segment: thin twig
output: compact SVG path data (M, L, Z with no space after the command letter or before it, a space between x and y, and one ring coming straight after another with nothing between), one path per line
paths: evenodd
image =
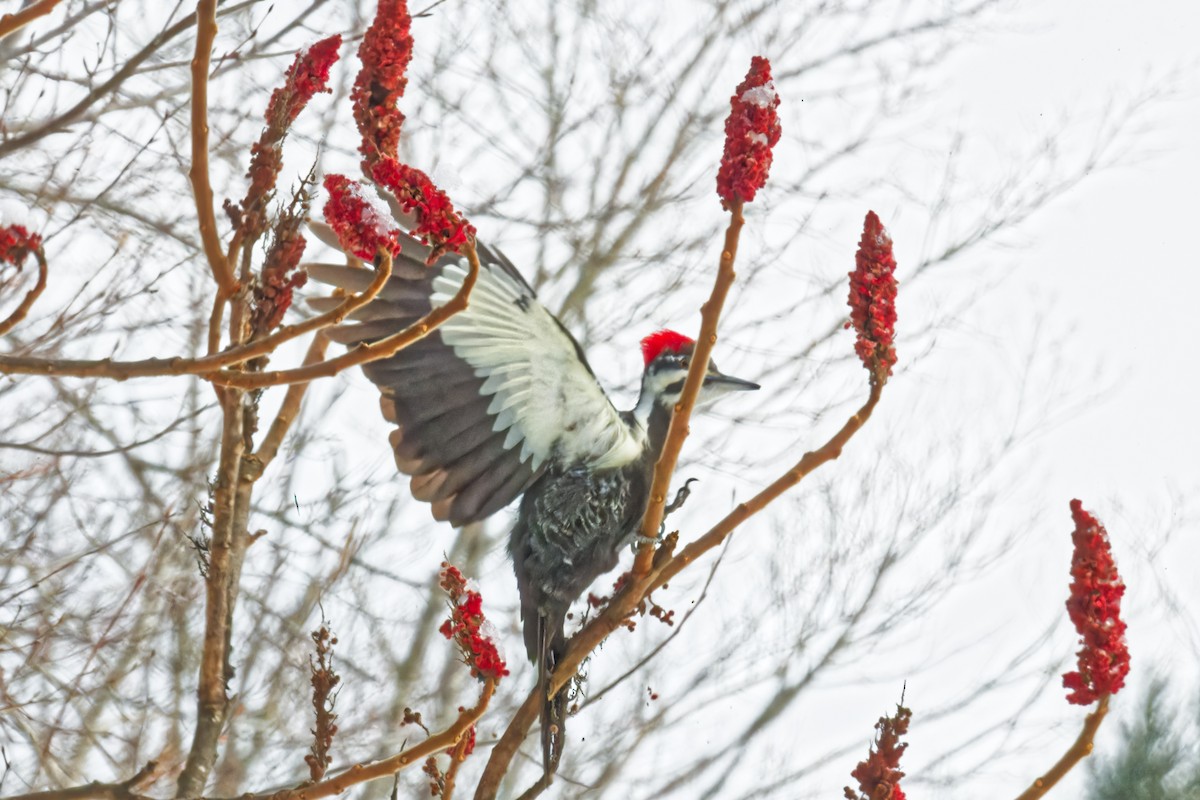
M57 449L39 446L31 442L10 442L0 441L0 449L10 449L57 457L88 458L104 457L128 452L160 440L180 428L183 424L196 418L210 410L212 405L200 407L193 412L177 418L168 425L149 437L103 450L69 449Z
M290 385L278 412L267 433L254 454L255 459L264 469L275 458L285 436L298 414L302 399L309 385L308 383L298 383ZM319 332L311 342L303 363L306 365L319 362L323 358L329 343L328 337Z
M201 375L216 385L250 389L312 381L320 377L330 377L348 368L389 357L431 333L456 314L466 309L480 269L480 263L473 243L469 242L463 247L469 261L469 270L458 292L444 305L434 309L401 331L372 343L364 343L338 357L295 369L254 373L226 370Z
M534 800L542 794L550 785L550 780L546 774L542 774L525 792L518 796L517 800Z
M261 339L198 358L151 358L134 361L45 359L34 357L16 357L0 356L0 373L51 375L69 377L104 377L119 380L138 378L192 375L206 375L224 367L244 362L272 352L280 345L312 331L340 323L351 313L370 302L382 289L391 274L392 260L387 255L380 259L374 280L362 293L348 297L336 308L300 323L286 326ZM224 300L218 298L210 318L210 331L219 330L223 318ZM215 348L215 342L210 338L210 350Z
M60 131L83 117L87 110L123 84L128 78L137 73L140 66L159 51L166 43L196 23L195 15L191 15L161 32L135 54L113 75L64 112L40 124L35 128L0 142L0 159L13 152L23 149L49 135ZM222 8L222 15L238 12L262 0L246 0L244 2Z
M368 781L390 776L412 765L421 763L424 758L458 746L468 731L481 717L486 710L496 688L496 681L490 678L484 682L479 700L475 706L462 711L454 722L444 730L431 736L419 744L390 757L371 763L356 763L336 776L316 783L276 792L250 793L239 796L236 800L318 800L343 793L351 787Z
M38 264L38 277L36 285L28 292L22 301L7 318L0 322L0 335L5 334L18 324L25 318L33 304L46 288L48 268L44 253L40 246L33 250L33 254Z
M1110 695L1105 693L1098 700L1097 707L1086 718L1082 729L1078 737L1068 750L1050 770L1035 781L1028 789L1018 796L1017 800L1035 800L1042 797L1085 757L1092 753L1095 736L1108 710Z

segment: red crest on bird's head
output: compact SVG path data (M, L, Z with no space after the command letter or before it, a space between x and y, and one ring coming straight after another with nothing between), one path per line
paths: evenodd
M645 362L647 366L665 351L678 352L695 344L694 340L684 335L674 331L665 329L650 334L640 341Z

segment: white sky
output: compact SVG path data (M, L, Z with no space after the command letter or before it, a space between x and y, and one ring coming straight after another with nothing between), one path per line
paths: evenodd
M1005 335L1006 310L1027 306L1050 311L1041 347L1060 346L1066 380L1086 379L1099 364L1102 391L1082 408L1072 409L1037 441L1035 498L1028 491L1010 499L1013 506L1049 507L1043 528L1065 534L1071 529L1066 501L1077 496L1107 524L1130 589L1126 601L1134 668L1127 694L1118 698L1128 707L1141 691L1145 668L1154 665L1170 670L1179 692L1197 696L1196 643L1186 626L1169 623L1149 588L1159 579L1193 610L1190 632L1195 637L1195 611L1200 595L1200 546L1196 534L1200 433L1196 420L1198 378L1195 360L1196 301L1200 294L1200 252L1196 245L1200 156L1200 75L1195 34L1200 28L1200 4L1182 1L1141 3L1068 1L1030 5L1028 29L997 35L961 51L957 71L938 95L947 115L958 115L964 130L993 139L997 152L1046 131L1071 108L1073 118L1172 79L1178 91L1146 118L1149 123L1127 163L1090 179L1024 226L1013 251L995 256L1021 266L983 305L996 310L977 321L980 339ZM1021 562L1027 586L1050 585L1064 595L1066 564ZM1154 575L1147 574L1143 553L1169 525L1179 526L1170 545L1152 560ZM1038 740L1047 766L1076 734L1066 727L1052 739ZM1079 797L1082 768L1051 797ZM961 369L970 369L978 351L966 346L958 351ZM1020 785L996 786L999 796L1016 795ZM1033 589L1021 609L1042 603ZM954 791L933 789L930 797L954 797ZM1118 727L1110 721L1104 733L1110 738Z
M1119 98L1166 77L1172 66L1180 69L1177 100L1161 103L1143 143L1147 156L1093 178L1032 222L1021 280L1006 289L1032 297L1048 297L1078 325L1073 338L1081 356L1102 355L1106 369L1121 375L1120 385L1087 414L1065 425L1053 435L1054 446L1079 453L1073 484L1096 495L1119 493L1126 498L1162 489L1165 480L1197 482L1200 470L1186 445L1200 445L1195 424L1188 425L1189 396L1198 384L1186 356L1195 298L1200 294L1200 253L1194 245L1200 160L1197 131L1200 126L1200 62L1194 36L1200 23L1200 6L1186 2L1136 4L1070 1L1043 5L1035 14L1047 23L1037 32L966 51L960 76L985 87L986 97L969 97L967 87L955 87L956 100L976 131L993 129L998 140L1019 138L1080 101L1097 108L1110 94Z

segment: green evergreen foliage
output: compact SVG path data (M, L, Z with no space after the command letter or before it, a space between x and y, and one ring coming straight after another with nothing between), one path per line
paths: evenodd
M1160 675L1151 681L1135 718L1121 724L1121 751L1090 761L1087 800L1200 800L1200 717L1194 712L1189 716L1182 715L1167 691L1167 680Z

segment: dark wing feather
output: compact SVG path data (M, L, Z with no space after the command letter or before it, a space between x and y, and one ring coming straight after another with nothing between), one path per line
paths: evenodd
M390 437L398 470L410 476L413 497L432 504L435 518L460 526L487 517L516 498L538 474L529 463L521 462L519 454L503 448L505 433L491 430L494 420L485 413L491 399L478 392L483 381L436 336L429 336L392 357L364 365L364 373L382 391L381 408L385 419L397 426ZM392 277L377 299L352 315L356 322L328 330L331 339L350 346L375 341L403 329L431 310L432 282L438 270L406 256L412 253L419 257L424 253L406 239L402 255L395 260ZM310 277L353 293L365 289L373 278L371 270L330 264L306 264ZM341 297L322 297L309 300L314 309L322 313L339 305ZM498 485L506 491L497 496Z
M482 270L466 309L429 336L389 358L365 364L363 373L380 388L383 417L397 426L390 437L398 469L410 477L413 496L431 504L435 518L461 525L485 518L511 502L535 480L552 458L611 467L625 463L641 452L637 433L624 423L596 381L576 342L538 302L534 293L512 264L497 252L477 244ZM352 322L329 330L332 339L352 347L397 333L458 292L467 271L465 261L450 254L429 268L421 261L429 250L406 236L391 277L376 300L351 315ZM367 288L373 277L371 270L325 263L304 265L313 279L353 293ZM311 307L322 312L335 308L339 297L310 299ZM318 229L318 236L327 242L330 232Z

